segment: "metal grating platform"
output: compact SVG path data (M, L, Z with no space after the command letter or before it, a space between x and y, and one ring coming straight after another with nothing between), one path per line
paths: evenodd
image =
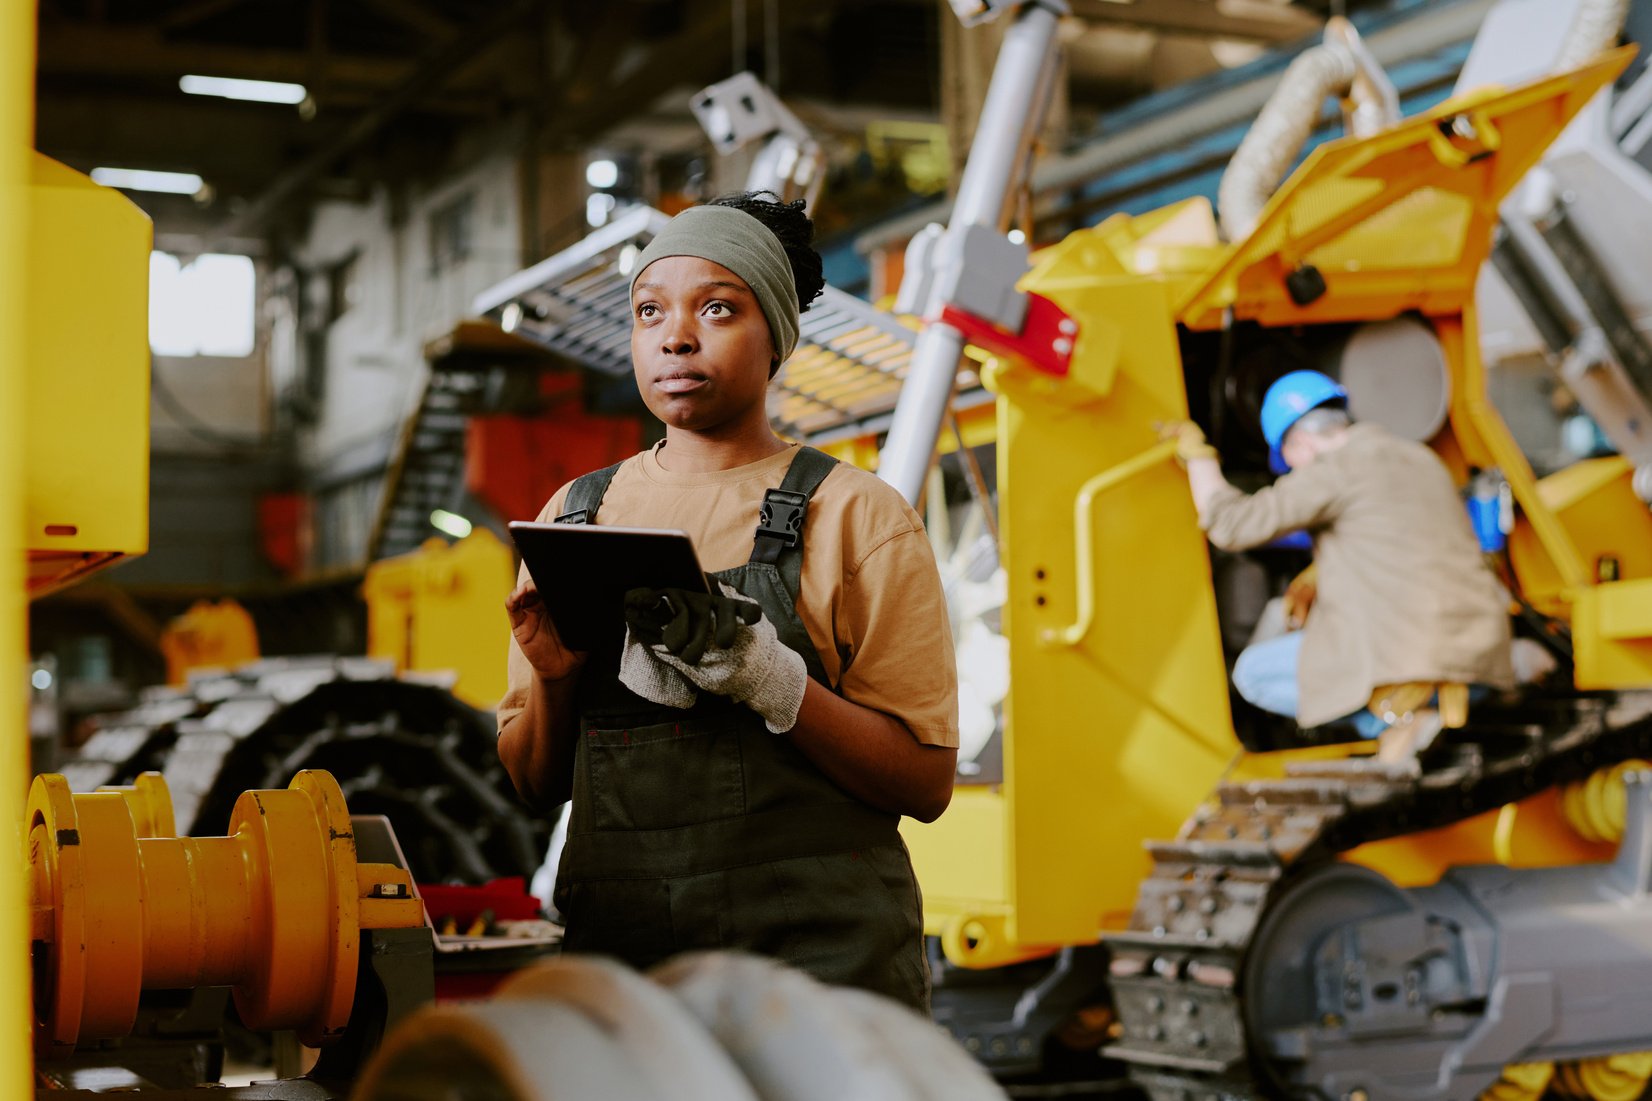
M638 254L670 218L658 210L638 206L576 244L482 293L474 302L475 311L499 321L516 333L596 371L619 377L631 373L628 285ZM917 335L893 316L829 285L801 318L799 345L770 388L769 411L777 431L789 437L812 441L878 431L894 407ZM986 399L971 363L959 375L960 405Z

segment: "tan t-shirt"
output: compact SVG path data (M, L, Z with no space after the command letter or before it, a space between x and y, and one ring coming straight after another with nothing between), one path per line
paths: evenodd
M935 558L918 514L891 487L861 469L840 462L812 496L806 518L798 613L832 683L846 699L896 717L923 743L947 747L958 746L957 680L951 633ZM660 464L661 444L626 461L615 475L596 518L599 524L680 529L690 534L702 566L710 572L733 568L748 561L764 492L780 485L796 452L796 446L754 463L724 471L688 474L670 471ZM509 648L507 690L497 711L500 728L521 711L534 673L512 637ZM542 522L559 515L569 487L563 485L539 513Z

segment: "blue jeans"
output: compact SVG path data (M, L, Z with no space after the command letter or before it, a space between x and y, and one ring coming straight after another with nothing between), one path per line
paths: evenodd
M1293 631L1247 647L1238 657L1232 675L1235 688L1244 699L1263 710L1295 718L1299 708L1298 668L1302 639L1302 631ZM1373 713L1363 708L1345 717L1363 738L1376 738L1389 725Z

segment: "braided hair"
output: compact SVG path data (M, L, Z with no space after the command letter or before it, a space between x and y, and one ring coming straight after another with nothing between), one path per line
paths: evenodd
M707 205L729 207L740 210L752 216L772 232L782 245L792 269L798 296L800 312L805 312L820 294L825 283L821 256L812 246L814 227L812 220L806 215L804 201L783 202L773 191L748 191L713 198Z

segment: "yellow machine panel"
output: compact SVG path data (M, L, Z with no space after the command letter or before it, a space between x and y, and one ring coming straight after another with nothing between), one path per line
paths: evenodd
M487 709L496 706L505 689L508 623L502 607L514 584L515 568L512 552L485 528L450 546L438 537L427 541L420 550L374 563L368 570L362 591L368 606L368 655L391 660L399 672L452 672L458 676L452 691L470 705Z
M1588 576L1600 581L1625 580L1652 577L1652 513L1642 506L1632 487L1633 468L1619 455L1580 462L1542 478L1537 485L1538 497L1562 525L1575 546ZM1549 614L1565 614L1569 588L1533 530L1522 527L1514 531L1509 551L1528 600Z
M148 544L149 370L147 269L152 236L150 219L123 196L37 153L33 157L29 196L27 269L30 274L30 308L25 320L25 544L29 551L29 591L37 596L128 555L144 553Z
M1153 433L1153 422L1187 415L1169 298L1162 284L1116 273L1096 273L1086 259L1105 244L1080 233L1028 275L1022 287L1052 299L1082 323L1069 376L1057 379L1019 361L993 360L984 375L998 399L998 473L1002 558L1010 582L1004 616L1014 688L1006 705L1003 790L963 789L937 824L904 828L926 888L926 922L957 963L989 967L1056 944L1086 943L1127 920L1146 862L1140 838L1171 833L1229 763L1235 748L1226 696L1205 689L1225 681L1207 553L1189 497L1174 484L1183 477Z
M1274 325L1385 318L1413 309L1427 315L1454 313L1473 300L1479 268L1489 250L1500 203L1586 103L1625 68L1635 52L1632 47L1606 53L1580 69L1507 91L1489 89L1457 97L1366 139L1348 138L1320 145L1274 194L1254 229L1177 308L1181 322L1194 329L1216 328L1230 307L1235 316ZM1295 300L1286 277L1310 266L1324 279L1325 291L1307 303Z
M258 660L260 653L255 623L245 608L234 600L212 601L202 600L195 603L182 615L170 621L161 634L160 646L167 663L167 683L176 686L186 685L191 670L232 668Z

